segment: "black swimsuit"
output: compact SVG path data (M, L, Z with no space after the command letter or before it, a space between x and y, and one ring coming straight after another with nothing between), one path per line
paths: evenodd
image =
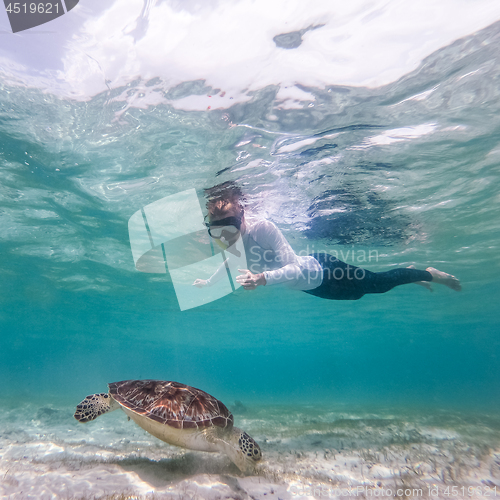
M432 281L432 275L427 271L408 268L400 268L376 273L342 262L332 255L324 253L316 253L311 255L320 263L323 269L323 280L320 286L311 290L303 290L307 293L322 298L334 300L356 300L369 293L384 293L399 285L414 283L420 281Z

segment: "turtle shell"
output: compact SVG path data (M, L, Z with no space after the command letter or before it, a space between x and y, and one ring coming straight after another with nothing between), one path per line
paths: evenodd
M175 428L182 429L214 427L233 428L233 416L226 406L215 398L204 391L179 383L171 381L145 380L129 380L108 384L110 395L120 404L137 414Z

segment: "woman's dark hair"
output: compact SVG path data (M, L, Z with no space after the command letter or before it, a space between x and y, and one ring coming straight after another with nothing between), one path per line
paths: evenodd
M210 215L217 217L224 215L228 211L234 208L237 214L242 216L244 212L244 203L245 199L241 189L237 184L231 181L228 181L207 189L204 192L207 199L206 207Z

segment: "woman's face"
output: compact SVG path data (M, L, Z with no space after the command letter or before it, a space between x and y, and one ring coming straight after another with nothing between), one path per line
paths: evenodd
M209 222L211 224L223 221L228 218L227 225L217 225L217 224L209 228L213 237L219 239L228 246L233 245L239 238L240 234L244 234L245 227L244 222L244 216L238 208L234 207L228 207L228 209L217 215L209 214ZM239 228L230 222L235 222L234 219L241 222Z

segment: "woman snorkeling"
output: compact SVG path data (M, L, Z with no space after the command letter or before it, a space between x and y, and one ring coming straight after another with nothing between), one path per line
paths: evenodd
M209 190L207 225L210 235L224 248L230 248L241 236L247 259L247 269L238 269L243 273L235 278L246 290L252 290L258 287L283 283L290 288L303 291L317 297L334 300L357 300L366 294L385 293L397 286L412 283L421 284L429 288L431 282L444 285L456 291L461 291L460 281L455 277L431 267L424 270L419 270L412 267L394 269L384 272L374 272L342 262L334 256L325 252L315 253L308 256L297 256L279 229L271 221L245 218L241 189L231 183L227 183ZM198 287L210 286L224 276L226 272L223 264L209 279L198 279L192 284Z

